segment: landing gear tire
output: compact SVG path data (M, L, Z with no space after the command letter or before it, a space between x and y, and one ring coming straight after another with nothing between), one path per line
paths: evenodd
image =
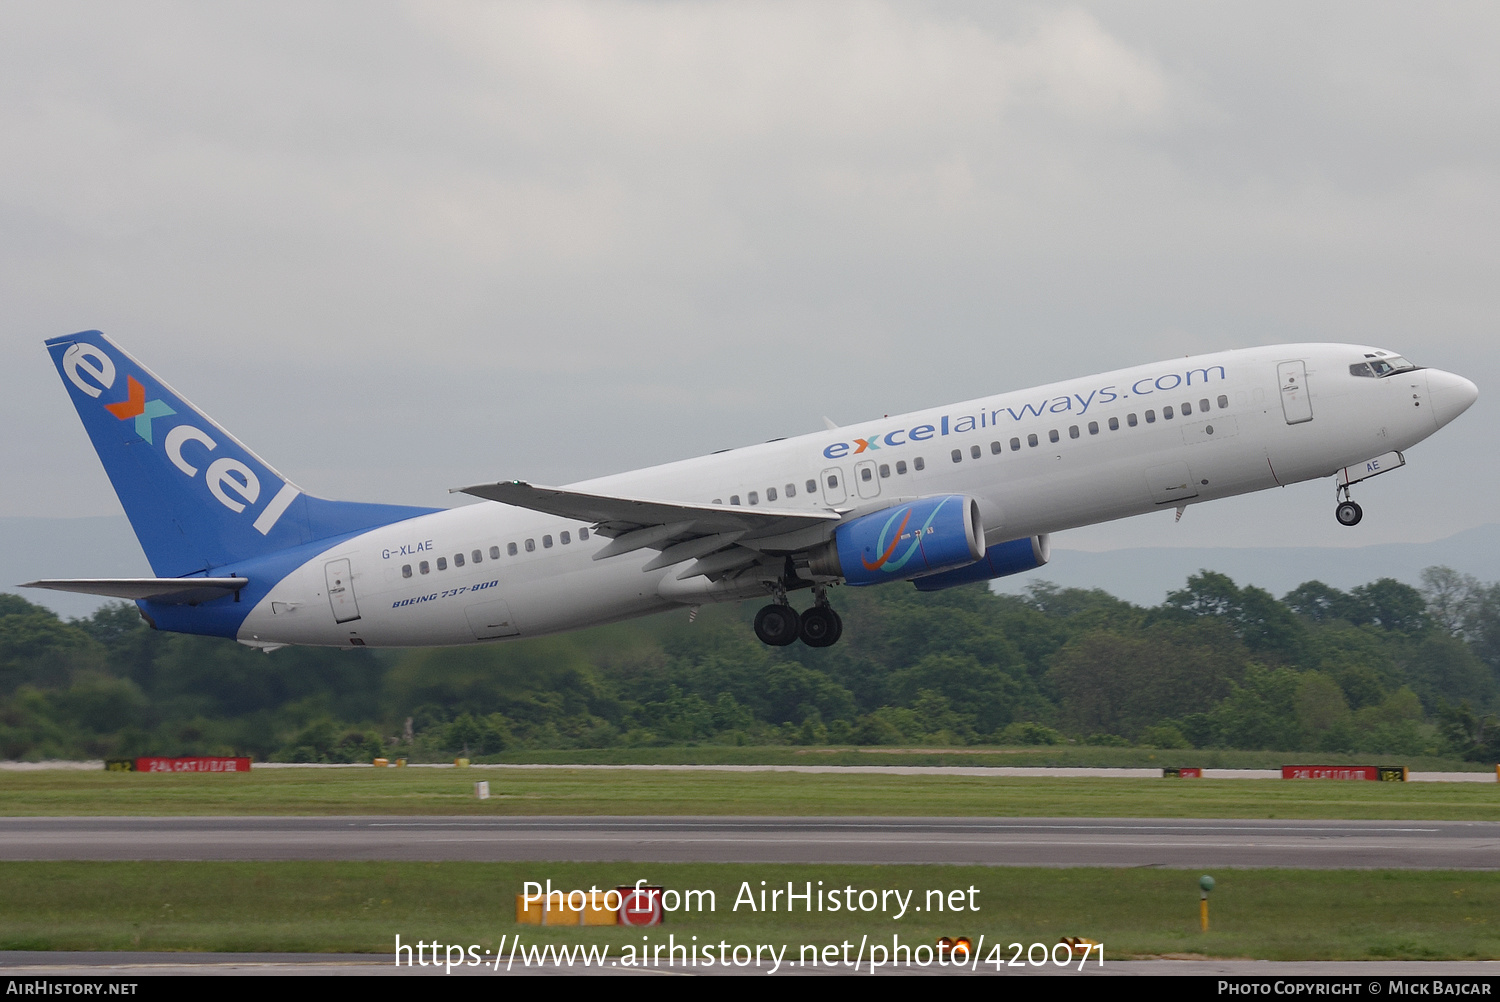
M842 631L841 619L831 608L814 606L802 613L800 623L800 637L805 645L815 648L829 647L837 641Z
M772 604L764 607L757 614L754 625L755 634L763 643L773 646L784 646L795 642L800 634L800 623L798 615L789 605Z
M1336 508L1336 517L1339 523L1346 526L1355 526L1361 521L1363 513L1360 505L1351 501L1346 501L1338 504Z

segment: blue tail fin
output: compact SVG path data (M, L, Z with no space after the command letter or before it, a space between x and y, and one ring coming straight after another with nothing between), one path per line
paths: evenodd
M155 573L163 577L186 576L322 539L404 520L436 509L330 501L307 495L97 330L46 341L47 347Z

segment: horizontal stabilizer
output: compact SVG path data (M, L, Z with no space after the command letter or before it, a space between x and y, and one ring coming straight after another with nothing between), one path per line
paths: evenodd
M127 578L38 580L20 586L25 587L103 596L129 600L150 600L165 604L196 604L213 600L238 591L248 585L248 579L243 577L196 577L192 578Z

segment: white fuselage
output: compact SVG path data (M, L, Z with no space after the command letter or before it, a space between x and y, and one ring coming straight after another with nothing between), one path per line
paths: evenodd
M570 487L599 494L685 503L754 504L764 509L839 511L855 516L902 500L948 493L976 497L989 544L1332 475L1341 468L1419 443L1463 409L1444 404L1450 381L1469 383L1439 370L1415 369L1376 378L1357 378L1349 370L1378 349L1336 344L1299 344L1246 349L1140 366L591 480ZM247 643L394 646L464 644L499 638L475 609L504 620L504 635L536 636L658 612L675 606L766 594L758 584L740 592L713 589L705 578L679 581L680 566L642 570L657 553L650 549L594 560L607 541L585 524L491 501L409 519L358 535L329 548L282 579L245 619L238 638ZM330 598L331 569L348 560L345 590Z

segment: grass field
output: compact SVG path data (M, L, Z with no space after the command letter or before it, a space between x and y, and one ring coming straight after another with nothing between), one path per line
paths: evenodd
M1103 941L1108 958L1183 955L1269 959L1500 959L1500 873L1229 870L1215 873L1210 933L1198 931L1197 873L1185 871L914 866L878 867L722 864L258 863L0 863L0 949L266 951L391 953L395 939L473 945L492 951L519 932L523 943L610 943L613 951L642 942L642 931L610 927L589 929L523 926L514 922L514 897L526 879L565 888L611 887L641 878L671 888L715 891L714 912L669 915L667 925L649 932L650 941L708 942L789 944L794 957L802 944L878 942L933 943L939 935L986 937L982 960L992 945L1044 943L1050 945L1066 934ZM928 891L959 891L980 910L944 913L910 910L900 919L877 913L761 913L733 907L742 881L758 892L762 879L771 887L813 887L911 891L910 905L924 905Z
M663 772L589 769L391 769L278 769L239 774L157 774L56 771L0 773L0 816L135 815L752 815L977 816L1500 820L1500 784L1393 783L1243 780L1094 779L772 773ZM493 796L484 802L475 798L474 781L488 780Z

